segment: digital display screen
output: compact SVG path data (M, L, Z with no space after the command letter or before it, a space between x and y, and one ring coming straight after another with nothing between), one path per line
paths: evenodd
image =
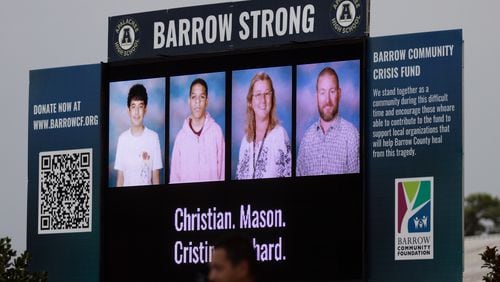
M104 155L107 188L103 189L102 244L102 273L104 280L131 279L143 281L206 281L213 243L227 233L242 233L250 237L258 258L258 276L264 281L343 281L362 281L364 274L364 175L362 147L364 133L362 111L364 84L364 39L336 43L310 44L197 56L164 58L148 61L108 64L105 73L104 105L109 111L105 145L108 150ZM147 170L136 166L129 168L119 161L133 157L141 165L147 164ZM127 173L136 173L132 178L147 178L146 182L127 182ZM145 88L148 98L147 105L141 104L143 93ZM122 142L124 132L128 133L128 143ZM150 140L139 141L148 131ZM132 156L119 157L119 151L126 155L135 152ZM126 143L126 149L119 149L119 143ZM132 149L135 144L141 144L141 150Z

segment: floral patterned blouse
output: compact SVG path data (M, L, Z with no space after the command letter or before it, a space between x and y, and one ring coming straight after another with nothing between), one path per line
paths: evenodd
M247 141L246 134L241 142L239 153L239 159L237 167L236 176L237 179L251 179L266 178L291 177L291 147L287 132L285 130L282 126L276 125L265 137L263 140L257 143Z

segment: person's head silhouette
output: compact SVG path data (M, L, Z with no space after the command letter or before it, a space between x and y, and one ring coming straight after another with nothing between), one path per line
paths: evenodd
M209 265L209 281L214 282L251 282L255 280L256 256L253 246L249 238L243 235L237 234L231 234L223 238L216 243L213 250L212 259Z

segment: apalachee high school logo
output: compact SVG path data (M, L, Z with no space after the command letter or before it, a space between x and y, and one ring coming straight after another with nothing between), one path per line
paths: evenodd
M131 18L125 18L120 20L116 26L115 31L117 40L114 42L115 50L120 56L126 57L134 54L137 50L140 42L139 37L139 26L135 20Z
M336 0L331 4L330 16L330 20L332 28L336 31L341 34L348 34L356 31L360 25L361 17L361 5L360 0Z

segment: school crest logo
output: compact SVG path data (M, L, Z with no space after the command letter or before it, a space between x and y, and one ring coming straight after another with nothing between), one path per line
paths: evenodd
M433 259L433 253L433 177L422 177L416 178L395 179L395 260Z
M361 17L361 5L360 0L335 0L332 4L330 10L330 20L332 28L337 32L341 34L348 34L356 31L360 25Z
M126 57L133 55L137 50L139 46L140 42L140 30L139 26L135 20L131 18L124 18L118 22L115 28L115 39L114 45L116 53L121 56Z

